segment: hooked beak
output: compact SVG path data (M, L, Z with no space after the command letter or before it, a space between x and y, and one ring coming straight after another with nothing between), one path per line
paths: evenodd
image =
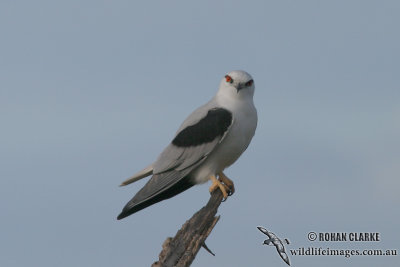
M236 88L237 89L237 93L242 89L246 86L245 85L241 83L239 83Z

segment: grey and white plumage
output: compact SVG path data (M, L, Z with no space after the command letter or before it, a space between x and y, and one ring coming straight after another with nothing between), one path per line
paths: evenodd
M255 87L252 77L245 71L231 71L221 81L218 92L209 102L195 110L181 125L172 141L159 156L155 162L125 181L120 185L126 185L150 175L153 175L141 190L126 204L118 218L121 219L151 205L180 193L194 185L208 181L212 175L216 175L235 162L248 146L255 132L257 124L257 113L253 101Z
M273 233L262 227L258 226L257 228L263 233L269 237L269 239L265 240L264 240L263 244L268 245L274 245L278 253L284 262L285 261L290 267L290 261L288 256L285 250L283 243L280 238L279 238ZM289 242L286 238L285 240L288 245L289 243Z

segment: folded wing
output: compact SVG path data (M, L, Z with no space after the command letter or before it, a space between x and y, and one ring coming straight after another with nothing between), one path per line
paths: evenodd
M127 203L118 219L121 219L148 206L175 195L191 187L193 183L188 177L193 170L198 167L224 138L229 130L233 122L233 118L231 112L222 108L208 108L206 105L193 112L184 122L173 140L160 155L155 163L151 165L151 172L153 175L143 188ZM126 181L127 182L135 181L150 174L150 166Z

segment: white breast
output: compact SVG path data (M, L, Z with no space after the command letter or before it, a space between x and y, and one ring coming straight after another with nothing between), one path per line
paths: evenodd
M257 113L251 98L251 101L229 102L230 105L220 105L223 107L231 111L233 115L233 124L230 128L229 131L222 141L208 157L202 165L193 173L196 183L203 183L208 181L210 175L219 173L234 163L247 148L250 143L253 136L254 136L257 124Z
M257 113L255 108L252 102L235 107L232 111L234 120L233 124L230 129L223 141L216 150L216 154L218 154L218 159L216 159L216 162L220 162L219 166L218 171L221 171L235 162L240 156L247 148L251 141L255 133L256 128L257 124Z

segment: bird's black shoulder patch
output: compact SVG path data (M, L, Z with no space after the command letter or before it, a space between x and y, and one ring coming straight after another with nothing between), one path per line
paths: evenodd
M208 111L207 115L195 124L187 127L178 133L172 142L173 145L180 147L186 147L195 146L210 142L216 138L220 136L222 137L232 123L232 116L231 112L225 109L221 108L216 108Z

